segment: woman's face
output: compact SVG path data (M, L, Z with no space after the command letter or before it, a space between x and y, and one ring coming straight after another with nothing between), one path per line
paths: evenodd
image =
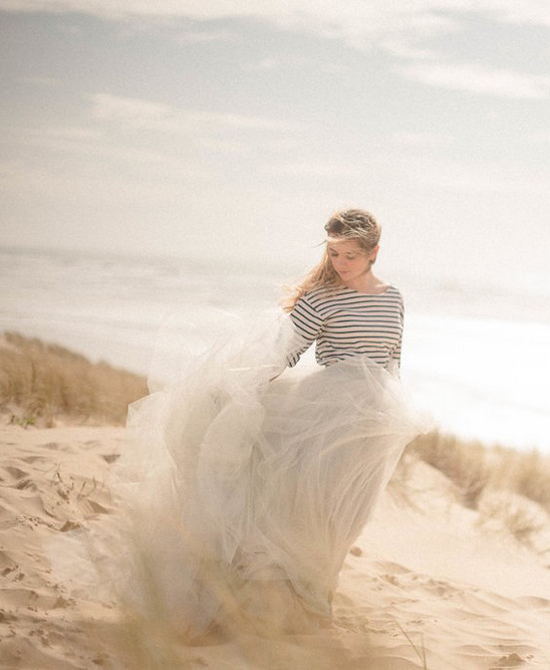
M344 284L348 284L352 282L365 274L369 271L371 265L370 260L376 256L376 250L368 254L362 249L357 240L328 242L328 255L334 269Z

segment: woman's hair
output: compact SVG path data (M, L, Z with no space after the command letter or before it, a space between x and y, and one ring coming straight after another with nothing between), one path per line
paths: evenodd
M347 241L356 240L364 252L368 254L378 245L382 229L372 214L365 210L355 209L348 209L334 213L324 227L327 234L327 242L336 241ZM308 272L301 282L290 289L290 295L281 302L285 311L291 311L298 300L307 292L320 287L335 288L341 285L341 281L334 269L328 254L328 249L326 245L321 262Z

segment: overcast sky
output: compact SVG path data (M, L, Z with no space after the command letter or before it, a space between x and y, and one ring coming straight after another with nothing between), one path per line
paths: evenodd
M474 272L477 265L513 275L545 269L550 241L550 8L548 0L285 0L0 0L1 136L0 244L180 255L259 261L318 257L323 223L334 208L357 206L371 209L383 224L385 253L405 267Z

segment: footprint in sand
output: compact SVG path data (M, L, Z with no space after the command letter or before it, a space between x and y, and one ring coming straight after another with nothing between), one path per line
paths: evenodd
M120 458L120 454L102 454L101 457L102 458L109 464L113 463L114 462ZM355 549L356 547L352 548ZM353 549L352 552L350 553L353 553ZM356 555L358 554L353 554Z
M17 617L13 614L12 613L2 609L0 609L0 623L8 623L18 621Z
M495 665L490 668L490 670L501 670L504 668L515 668L522 665L530 660L529 658L525 659L521 658L517 653L513 653L498 659Z
M532 596L524 596L515 599L515 603L518 608L520 607L524 609L531 610L550 610L550 600L542 597Z

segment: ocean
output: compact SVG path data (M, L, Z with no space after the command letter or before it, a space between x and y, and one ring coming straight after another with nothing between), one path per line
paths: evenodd
M298 277L300 268L200 261L182 258L151 258L97 255L78 252L8 249L0 249L0 330L18 332L71 348L95 361L100 360L144 374L150 370L159 335L175 349L184 347L193 352L207 345L217 324L236 315L250 315L275 308L283 285ZM531 276L490 281L481 277L457 280L451 276L407 275L397 269L385 268L381 275L399 287L405 295L406 309L402 378L419 404L427 410L441 429L490 444L497 443L522 449L537 448L550 454L550 279Z

